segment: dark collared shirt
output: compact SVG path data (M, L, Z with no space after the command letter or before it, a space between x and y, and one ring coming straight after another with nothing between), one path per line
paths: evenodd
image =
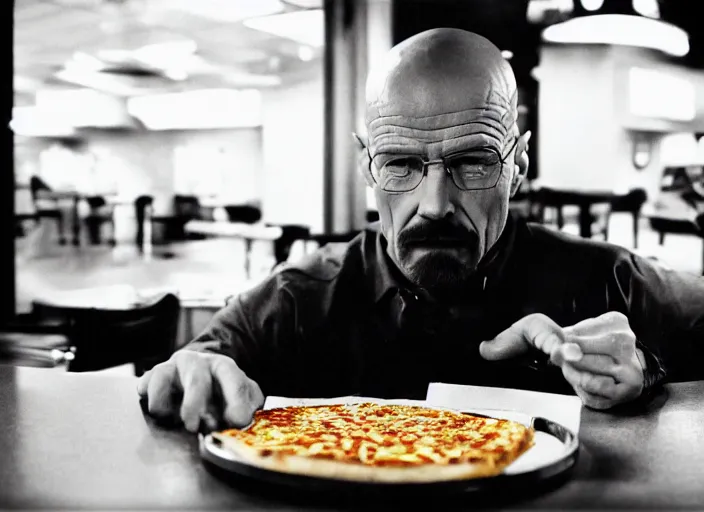
M667 271L621 248L603 243L575 238L511 218L502 235L469 284L463 297L450 305L431 302L415 292L386 255L386 241L374 224L345 246L327 246L296 265L277 272L254 289L238 297L216 315L207 329L187 347L230 355L248 376L260 385L265 395L330 397L356 394L366 396L424 398L429 382L439 382L519 388L573 394L560 369L549 364L546 356L533 349L526 357L492 363L480 357L478 344L495 336L525 315L542 312L563 327L613 310L625 313L647 360L646 384L648 391L665 377L665 367L680 364L692 345L704 340L704 279Z

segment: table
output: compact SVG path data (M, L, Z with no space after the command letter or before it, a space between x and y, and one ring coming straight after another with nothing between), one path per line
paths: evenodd
M236 487L212 475L200 461L196 437L183 431L161 429L142 413L137 400L134 377L99 374L68 374L42 369L0 366L0 508L144 509L301 510L311 498L283 496L274 488L265 494L248 487ZM537 509L587 508L594 510L621 508L704 508L704 382L671 384L645 414L629 417L584 410L580 437L583 445L572 479L560 487L539 496L507 503L506 507ZM461 499L451 505L444 500L442 509L474 509L472 501ZM333 502L315 508L334 510Z
M193 233L211 236L240 238L244 240L246 245L245 250L245 270L248 277L251 275L251 249L252 241L257 240L274 242L283 236L283 228L275 226L268 226L260 224L250 224L234 222L220 221L206 221L194 220L189 222L183 227L187 233Z

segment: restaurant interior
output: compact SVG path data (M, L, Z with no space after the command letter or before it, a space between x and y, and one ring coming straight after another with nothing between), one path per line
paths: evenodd
M294 0L17 0L14 5L13 58L10 134L13 195L5 190L7 232L13 243L5 245L5 285L3 351L17 363L82 368L80 351L66 329L66 311L137 311L156 316L144 305L168 292L179 304L157 315L174 337L163 341L173 350L188 342L227 301L259 283L275 269L329 243L344 243L377 218L373 197L357 171L355 147L349 133L363 131L363 86L367 69L396 42L433 27L461 27L486 36L500 48L515 72L519 90L519 128L533 132L528 178L510 205L518 214L558 230L621 245L670 268L701 276L704 270L704 48L689 2L516 0L500 2L485 0L378 0L350 3ZM107 361L93 369L133 368ZM350 20L336 8L354 13Z
M116 378L140 376L200 334L217 311L279 270L330 244L345 244L378 218L373 195L358 171L358 151L351 133L364 133L364 86L368 71L394 44L436 26L462 28L488 37L502 52L518 80L518 128L531 131L529 175L509 205L514 214L569 235L617 244L661 266L700 279L704 272L704 37L697 1L659 0L16 0L2 3L2 18L10 20L3 101L0 235L7 241L0 246L0 365L40 368L43 375L82 373ZM63 484L56 465L25 470L48 479L45 489L21 479L17 493L37 492L22 503L88 508L119 504L139 475L155 493L146 506L200 506L190 498L208 489L208 508L224 508L234 499L201 475L193 480L180 465L194 454L175 447L176 433L157 438L152 430L141 430L140 460L154 463L172 449L183 458L158 475L113 473L115 487ZM39 395L40 373L18 374L28 412L10 399L15 425L28 425L50 409L55 418L63 413ZM585 505L610 472L595 448L581 468L584 484L574 492ZM96 379L94 388L66 380L65 393L83 393L92 407L101 402L100 385L124 406L135 392ZM586 411L587 439L608 439L609 420ZM666 506L670 499L691 507L699 497L661 489L649 504ZM644 482L610 494L610 505L637 504ZM661 417L660 429L688 427L702 439L696 417ZM9 490L25 473L1 471ZM0 438L2 452L22 436L5 432ZM637 446L641 430L629 424L625 439ZM80 473L91 482L93 464L86 459ZM116 467L122 467L130 453L117 454ZM13 446L14 468L24 461ZM142 429L130 415L129 429ZM238 494L238 505L254 503ZM46 448L59 461L59 448ZM167 473L181 486L167 484ZM56 427L69 437L68 425Z

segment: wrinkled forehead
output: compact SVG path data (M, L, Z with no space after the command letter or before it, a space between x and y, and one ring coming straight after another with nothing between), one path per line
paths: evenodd
M373 140L379 131L388 133L389 126L419 130L451 130L456 127L463 132L484 131L496 138L503 138L514 127L517 100L515 79L512 72L495 47L485 40L473 40L470 46L451 39L440 43L433 40L395 48L387 55L385 61L371 73L367 85L367 104L366 119L369 138Z

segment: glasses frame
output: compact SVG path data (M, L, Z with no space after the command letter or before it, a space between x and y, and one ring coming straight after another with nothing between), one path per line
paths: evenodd
M411 192L418 188L427 175L429 166L433 164L441 164L445 172L449 177L452 183L460 190L464 191L487 190L493 189L497 186L506 161L512 152L517 146L519 138L517 136L504 157L499 153L500 170L497 174L496 182L492 185L487 187L472 188L466 189L459 186L445 161L462 155L465 153L471 153L472 151L461 152L434 160L426 160L423 156L417 155L412 155L418 157L423 163L423 167L422 176L417 185L407 190L400 191L390 190L383 188L377 179L372 169L373 159L369 150L368 146L364 145L369 158L369 171L375 183L379 186L386 192L399 194ZM488 149L496 152L495 148L485 148L478 149Z

